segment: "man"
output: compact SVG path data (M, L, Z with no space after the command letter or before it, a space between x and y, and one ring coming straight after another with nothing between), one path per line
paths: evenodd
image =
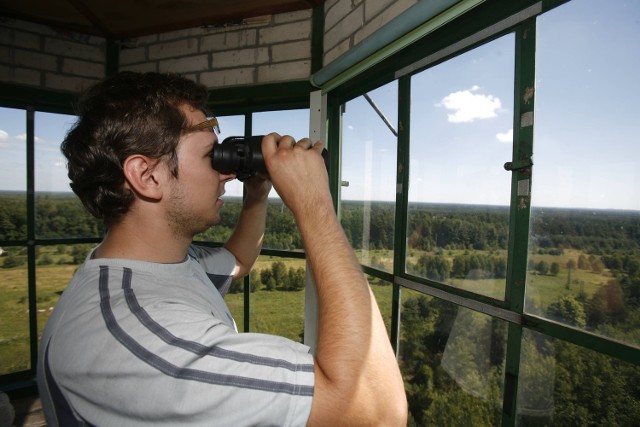
M205 116L206 88L178 76L123 72L91 88L81 103L78 121L61 146L67 158L71 187L90 212L104 221L108 231L103 241L89 256L65 290L43 333L38 369L38 383L48 425L231 425L405 425L407 410L401 377L375 300L334 213L320 144L271 133L262 140L262 149L269 176L246 180L247 193L236 229L224 248L210 249L191 245L192 236L219 222L225 183L235 176L212 169L210 154L215 149L217 121ZM261 249L267 199L272 184L295 216L318 289L319 325L315 359L304 345L276 336L238 332L222 297L231 280L248 274Z

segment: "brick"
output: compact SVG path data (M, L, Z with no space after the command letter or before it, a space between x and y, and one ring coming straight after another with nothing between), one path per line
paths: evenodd
M167 43L160 43L149 46L149 58L153 60L157 59L174 58L184 56L192 55L197 53L198 47L197 39L193 38L189 38Z
M29 50L40 50L40 37L36 34L17 30L2 26L0 26L0 45L6 45L14 47L23 48Z
M159 71L164 73L169 72L178 73L180 74L190 72L205 71L209 69L209 62L208 55L199 55L195 56L176 59L169 59L159 62L158 67Z
M0 65L0 81L6 82L9 83L13 83L12 75L11 71L14 69L7 66L4 66Z
M257 32L254 28L249 30L232 31L206 36L201 39L200 47L202 52L219 51L229 49L235 49L252 46L256 45L257 39Z
M25 50L15 49L14 52L14 61L15 65L24 66L24 67L42 70L55 71L57 68L57 57L53 55L49 55Z
M349 37L364 25L363 18L363 7L359 6L350 13L335 26L324 35L324 42L325 50L331 49L340 42Z
M224 87L240 85L255 84L255 68L250 67L248 68L240 68L207 72L200 73L200 83L201 83L210 88L215 87Z
M259 44L261 45L278 43L279 42L289 41L305 39L309 39L311 35L311 22L309 21L300 22L280 25L259 30Z
M275 45L271 46L272 58L272 62L283 62L300 59L310 59L311 55L311 44L309 40L303 40L305 41L300 41Z
M0 45L0 63L11 64L15 63L14 62L14 58L13 60L14 54L13 49L9 47Z
M41 50L40 40L40 36L35 34L22 31L17 31L13 30L12 46L18 47L30 50Z
M157 62L145 62L147 63L134 64L121 66L120 69L122 71L130 71L143 73L148 72L158 72L158 66Z
M266 83L280 81L288 81L305 80L309 78L310 74L310 61L298 61L296 62L282 63L263 66L258 67L258 83Z
M105 77L105 64L101 63L91 62L68 58L64 58L63 61L62 71L67 74L70 74L87 77L92 77L100 79Z
M355 8L351 1L341 1L334 6L329 9L325 16L325 33L332 28L339 22Z
M137 47L135 48L128 48L120 50L120 55L119 59L121 64L127 64L138 63L142 62L146 60L146 47Z
M269 49L266 47L259 48L236 50L214 53L212 55L212 67L217 69L222 68L243 67L241 66L264 64L269 62Z
M51 38L45 38L44 51L50 54L68 57L80 58L97 62L104 61L105 55L105 51L104 46L95 46L63 40Z
M34 70L30 69L18 68L14 68L13 71L12 79L11 83L24 84L34 86L41 86L41 72Z
M387 9L394 9L403 11L414 5L418 1L414 0L367 0L365 7L365 22L369 22L375 17L382 12Z
M303 10L286 13L275 14L273 18L275 24L280 24L311 19L312 15L312 10L310 9Z
M47 73L45 76L45 86L50 89L60 90L72 92L80 92L99 81L95 79L81 78L77 76L70 76L52 73Z
M47 36L54 36L56 33L51 27L43 25L20 20L16 19L7 19L3 18L1 25L5 27L16 29L22 31L36 33L40 35Z
M168 41L185 38L201 37L205 31L200 27L192 27L194 28L183 29L164 33L158 34L158 40L162 42L164 41Z
M393 3L391 7L387 8L383 12L376 16L361 29L354 34L354 45L358 44L367 37L388 23L414 4L416 0L399 0Z
M323 65L325 66L329 64L343 54L348 51L351 46L351 39L346 39L340 43L335 47L327 52L324 56L323 61Z

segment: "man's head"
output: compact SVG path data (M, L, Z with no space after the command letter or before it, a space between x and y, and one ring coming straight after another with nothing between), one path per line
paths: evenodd
M207 92L205 87L180 76L168 74L122 72L90 88L81 99L78 113L79 119L60 146L68 162L68 174L71 181L71 187L91 214L103 220L107 226L114 224L128 211L134 199L134 193L125 183L123 164L130 155L139 154L165 163L174 177L178 175L177 147L181 137L190 131L190 124L185 111L185 106L194 111L206 111Z

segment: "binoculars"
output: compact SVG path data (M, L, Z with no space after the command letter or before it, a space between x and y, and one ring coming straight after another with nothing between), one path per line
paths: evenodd
M220 144L216 145L211 155L212 168L220 172L227 173L235 173L238 180L243 181L252 176L257 172L267 172L262 153L261 146L263 135L243 137L234 136L226 138ZM329 170L328 150L323 149L322 154L325 163L325 167Z

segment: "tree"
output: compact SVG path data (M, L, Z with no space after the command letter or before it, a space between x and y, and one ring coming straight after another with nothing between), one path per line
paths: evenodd
M556 276L559 274L560 270L560 264L557 262L552 262L550 266L550 274L554 276Z
M572 296L570 294L562 297L559 301L550 304L547 310L547 316L551 319L561 321L570 325L584 328L586 324L586 314L583 305Z
M536 264L536 270L539 274L544 275L546 275L549 271L549 265L546 261L542 260Z
M288 290L289 284L289 277L287 271L286 264L282 261L273 262L271 268L273 280L275 281L276 285Z

